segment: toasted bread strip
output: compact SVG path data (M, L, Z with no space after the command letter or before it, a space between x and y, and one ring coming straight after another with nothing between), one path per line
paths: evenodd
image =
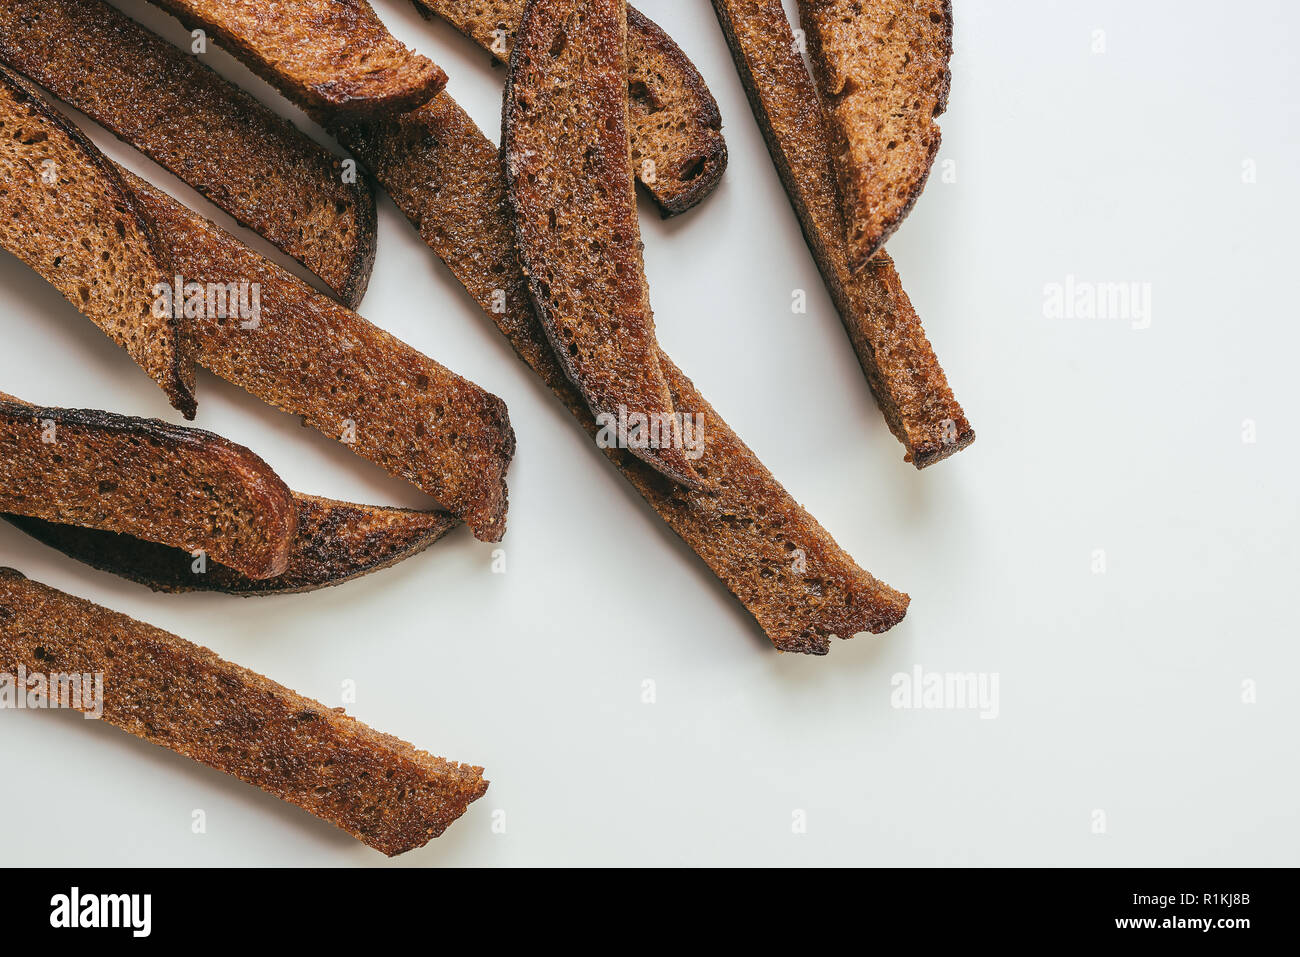
M903 618L909 599L862 570L777 482L662 352L659 360L680 405L704 414L704 453L699 462L709 484L697 491L675 484L623 449L605 450L617 468L748 609L779 650L826 654L831 634L846 638L863 631L883 632ZM512 224L504 209L505 183L498 151L449 96L445 94L398 121L340 129L346 145L367 164L424 238L506 336L516 351L587 430L596 429L582 396L564 374L528 298L527 281L519 268Z
M366 0L150 0L180 20L187 29L203 28L220 44L260 76L308 111L370 116L404 112L427 101L446 86L446 73L429 59L408 49L392 36Z
M0 66L0 244L30 266L117 343L160 385L172 405L189 418L195 417L194 358L183 320L155 312L155 287L167 279L171 269L160 249L152 224L143 216L110 162L84 136L48 106L36 89L23 79Z
M286 572L271 579L254 580L227 566L212 563L197 573L192 553L119 533L68 525L22 516L4 516L13 525L44 544L97 569L118 575L162 592L212 591L244 596L299 593L341 584L404 561L431 545L458 524L451 514L347 503L294 492L298 529Z
M627 7L627 46L632 164L637 177L667 217L682 213L699 203L715 189L725 170L728 157L717 104L696 67L666 32L633 7ZM526 0L414 0L423 14L442 18L504 63L508 62Z
M41 408L0 395L0 511L117 532L188 550L202 549L214 559L256 579L275 577L286 570L297 530L296 508L288 488L262 459L249 450L206 431L94 410Z
M627 421L671 422L675 408L660 365L644 267L629 148L625 41L627 32L624 0L530 0L521 20L506 87L502 124L508 198L513 211L521 260L541 322L568 376L581 390L596 418L609 417L616 423L620 445L628 447ZM677 482L698 483L691 461L669 435L670 441L633 451Z
M482 768L446 761L281 685L168 632L25 578L21 573L0 568L0 670L10 674L102 676L102 721L247 782L332 824L390 857L419 847L438 836L487 790ZM81 712L95 710L85 693L69 703Z
M826 120L845 218L849 268L855 272L865 267L902 222L922 192L940 145L940 130L933 120L946 110L950 81L953 23L950 0L799 0L800 23L806 32L809 53Z
M830 292L888 426L906 449L905 459L919 469L946 458L974 441L975 433L956 400L889 257L882 251L856 276L850 270L828 134L812 81L799 54L780 0L712 0L755 115L810 248Z
M350 184L343 182L341 160L213 71L101 0L9 0L0 7L0 58L136 148L313 272L349 307L356 307L365 292L375 257L376 211L370 184L363 176Z
M175 267L188 281L223 286L233 282L255 283L259 289L260 314L253 329L233 318L219 318L209 309L192 322L198 361L204 367L280 409L303 417L305 423L429 494L467 524L481 541L499 541L504 532L507 501L505 474L515 451L515 437L503 400L440 365L393 336L333 302L175 200L122 169L122 176L159 227Z

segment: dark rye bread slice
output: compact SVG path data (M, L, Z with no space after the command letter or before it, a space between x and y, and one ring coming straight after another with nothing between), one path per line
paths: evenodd
M191 29L200 28L269 83L310 112L379 115L407 111L427 101L446 86L447 75L429 59L409 49L393 37L366 0L151 0Z
M102 675L102 721L253 785L332 824L390 857L419 847L442 834L488 787L480 768L446 761L281 685L168 632L31 580L11 568L0 569L0 672L48 675ZM80 710L90 710L90 703L82 700Z
M190 321L199 364L283 411L302 416L305 423L430 495L468 525L479 540L499 541L504 533L507 507L506 472L515 451L515 436L503 401L319 293L183 205L123 169L122 176L158 226L176 270L189 281L220 286L239 281L259 284L260 312L255 328L207 309Z
M362 298L373 267L376 237L375 201L367 179L344 183L341 160L209 68L101 0L9 0L0 7L0 58L137 149L318 276L342 303L354 308Z
M625 41L627 32L624 0L530 0L519 26L504 97L502 131L508 201L513 211L520 257L541 322L567 375L579 387L595 417L610 416L618 425L619 443L677 481L695 485L699 480L683 448L672 441L629 445L626 422L642 415L650 422L671 422L675 409L660 365L645 273L629 147Z
M950 0L799 0L800 22L806 33L810 57L828 126L844 214L850 269L863 269L902 222L921 193L940 145L940 130L933 120L946 110L950 81L953 24Z
M446 511L421 511L342 502L295 492L297 532L286 571L271 579L252 579L229 567L212 562L203 571L195 571L195 560L190 552L116 532L66 525L23 516L4 516L10 523L44 544L97 569L115 574L162 592L210 591L245 596L299 593L341 584L404 561L431 545L459 523Z
M285 572L297 530L297 510L288 488L258 455L211 432L95 410L36 407L0 394L0 512L114 531L191 551L202 549L214 560L230 566L253 578L270 578Z
M627 7L627 48L632 164L637 177L659 207L665 218L687 211L708 196L718 184L726 168L728 156L718 106L698 70L670 36L635 8ZM526 0L414 0L422 13L442 18L504 63L508 62Z
M831 634L846 638L862 632L882 633L903 618L909 599L860 568L813 518L796 503L662 352L659 359L679 403L705 413L705 451L698 463L709 484L695 491L674 483L624 450L606 449L607 456L659 514L747 608L779 650L825 655ZM587 430L596 429L582 396L563 373L528 299L527 282L519 267L512 223L506 212L504 174L497 149L447 94L396 122L340 129L346 145L371 168L400 208L511 343L515 350Z
M955 397L889 257L882 251L856 276L849 267L845 235L827 131L814 86L800 54L780 0L712 0L755 115L807 241L889 428L906 449L905 459L919 469L942 460L973 442L976 435Z
M170 266L161 252L154 229L109 161L84 136L46 103L37 90L25 80L0 66L0 244L40 274L84 315L93 321L160 385L172 405L190 419L196 412L194 359L183 320L155 312L155 287L170 275Z

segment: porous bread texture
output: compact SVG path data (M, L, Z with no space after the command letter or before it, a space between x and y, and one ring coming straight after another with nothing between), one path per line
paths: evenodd
M933 119L945 111L950 83L953 23L950 0L799 0L800 22L806 33L811 64L825 110L844 213L849 266L854 272L865 267L905 218L923 189L941 142L940 129Z
M202 284L257 283L261 305L255 326L206 311L192 323L199 364L282 410L302 417L305 423L430 495L468 525L481 541L499 541L505 530L508 494L505 477L516 447L505 402L322 295L169 196L122 169L122 175L142 205L160 226L170 257L186 278Z
M431 545L459 523L444 511L422 511L343 502L294 492L298 528L286 571L271 579L253 579L215 561L198 571L190 552L119 533L46 521L24 516L3 516L12 524L40 542L86 564L162 592L212 591L249 597L304 592L342 584L401 562Z
M161 255L151 223L139 212L131 195L109 163L89 141L45 103L28 82L0 66L0 243L54 286L81 313L92 320L159 384L173 406L192 419L195 413L193 356L183 318L155 312L155 288L169 278L169 265Z
M728 154L717 104L696 67L669 35L635 8L627 7L627 50L630 109L630 146L634 173L667 218L696 206L716 188L727 166ZM443 19L491 53L502 63L508 62L526 0L414 0L423 14Z
M215 561L231 566L251 578L270 578L285 572L297 530L297 511L289 490L265 462L249 450L209 432L94 410L47 408L0 400L0 512L119 532L192 551L201 549Z
M448 762L301 694L170 633L28 579L12 569L0 568L0 670L15 673L102 675L102 721L249 783L330 823L390 857L416 848L437 837L488 789L480 767Z
M618 425L620 443L678 482L699 481L684 448L671 435L657 447L638 447L622 424L641 416L654 423L671 422L676 411L661 368L643 263L629 148L625 4L620 0L532 0L525 10L511 57L502 121L508 199L514 215L520 256L538 314L564 369L586 398L594 417L607 416Z
M909 599L860 568L813 518L796 503L663 353L659 359L680 404L704 412L704 454L699 463L707 474L707 486L694 490L673 482L622 449L607 449L605 454L655 510L757 619L776 649L826 655L832 635L847 638L862 632L882 633L904 617ZM395 120L340 128L344 143L372 170L406 216L526 362L590 434L596 430L583 397L564 374L529 300L511 223L504 206L505 182L498 150L446 92L425 107Z
M102 0L8 0L0 6L0 58L140 151L318 276L350 308L361 302L375 257L376 214L373 193L365 176L344 183L342 161L188 53L157 36Z
M800 220L806 240L844 324L887 425L906 450L904 458L920 469L949 457L973 442L976 434L955 397L890 258L883 250L855 275L850 268L829 135L813 82L801 57L780 0L712 0L754 113L792 206Z
M445 87L447 75L429 59L410 50L394 38L366 0L150 0L178 18L188 29L201 28L251 69L309 112L329 114L376 115L401 112L425 103Z

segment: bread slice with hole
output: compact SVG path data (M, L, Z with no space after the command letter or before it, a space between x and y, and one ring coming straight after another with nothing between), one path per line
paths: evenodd
M629 148L625 3L621 0L530 0L521 20L512 55L504 99L502 129L509 202L515 218L520 255L542 323L565 370L585 396L594 416L614 424L618 442L675 480L690 484L697 481L690 459L671 429L677 413L661 368L644 269Z
M286 570L273 578L257 580L216 562L198 563L190 552L120 533L13 515L4 516L10 523L38 541L82 563L163 592L209 591L242 596L256 596L307 592L344 583L394 565L426 549L459 523L446 511L424 511L349 503L293 492L297 513L297 532Z
M952 390L890 258L883 250L855 275L850 267L830 140L817 95L780 0L713 0L714 8L768 148L816 262L842 320L887 425L906 450L904 458L919 470L949 457L974 442L975 433Z
M0 512L118 532L191 551L203 550L209 557L255 579L272 578L286 571L297 531L297 508L290 492L273 470L255 453L210 432L96 410L37 407L0 394Z
M679 405L704 414L703 486L694 490L673 482L625 449L606 449L611 462L755 618L777 650L826 655L832 635L847 638L862 632L882 633L904 618L910 599L863 570L787 492L662 352L659 359ZM504 209L504 176L498 150L446 92L426 106L395 121L340 129L345 144L364 161L422 236L510 342L521 359L541 378L590 436L597 432L585 400L562 370L527 294L527 281L519 267L513 227Z
M329 114L373 115L403 112L428 101L445 87L447 76L433 61L407 48L388 31L367 0L150 0L179 19L189 29L201 29L268 82L310 112Z
M343 161L191 55L159 37L102 0L9 0L0 7L0 59L137 149L318 276L341 302L354 308L364 294L375 258L376 214L373 192L364 175L345 182Z
M953 25L951 0L799 0L800 23L806 33L810 58L827 121L844 213L849 267L855 271L864 269L902 222L922 192L941 142L940 129L933 120L945 111L949 92Z
M111 163L79 131L53 110L28 81L0 66L0 245L30 266L131 356L159 384L173 406L192 419L196 410L194 360L184 319L155 311L156 287L170 276L170 265L161 251L152 223L143 215Z
M31 580L11 568L0 568L0 672L52 675L101 676L103 722L255 786L338 827L389 857L421 847L444 832L488 787L480 767L450 762L375 730L338 710L306 697L173 634ZM94 694L73 697L70 684L66 704L82 711L95 711ZM412 681L412 693L420 693L417 681Z
M430 495L468 525L479 540L500 541L505 529L508 495L505 477L517 445L505 402L314 290L187 207L123 169L122 176L159 227L174 267L198 290L225 290L244 282L257 291L257 307L247 319L217 307L197 309L192 331L199 364L283 411L301 416L305 423Z
M630 105L630 143L634 173L666 218L682 213L698 204L716 188L726 168L728 157L718 106L697 68L668 34L638 10L628 6L627 58ZM444 20L491 53L502 63L508 62L526 0L414 0L421 11Z

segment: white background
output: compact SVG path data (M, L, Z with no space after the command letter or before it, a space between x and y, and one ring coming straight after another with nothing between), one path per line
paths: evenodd
M394 865L611 864L1300 864L1296 800L1296 349L1297 10L1289 3L957 1L952 94L939 161L956 161L955 184L938 174L889 248L979 440L953 459L917 474L881 420L779 183L707 0L645 0L642 8L678 40L708 80L722 110L732 163L720 188L701 208L666 224L642 204L647 266L661 342L774 473L864 567L913 597L906 620L883 637L836 641L828 658L777 655L747 614L603 459L384 197L378 260L362 314L507 400L520 445L511 473L506 575L491 574L491 549L461 529L419 557L354 584L296 597L163 596L76 564L0 526L0 563L175 632L333 706L347 678L359 688L353 715L442 756L485 765L490 791L439 839ZM0 713L4 862L42 864L384 864L386 859L324 823L257 790L115 730L65 713ZM157 389L98 330L12 257L0 253L0 388L36 402L178 419ZM391 504L428 504L418 493L246 394L203 374L197 424L251 446L299 490ZM495 138L503 74L472 44L398 0L376 4L395 34L447 68L453 93ZM914 669L998 673L1001 714L891 709L891 676ZM1045 318L1043 286L1066 279L1151 283L1152 324ZM93 137L112 154L228 225L187 189L97 129ZM301 123L303 117L216 50L206 60ZM179 26L134 0L124 8L178 40ZM808 314L791 314L793 289L808 290ZM193 810L206 811L207 834L190 833ZM656 682L657 704L641 703L643 680ZM1243 704L1243 681L1256 682L1258 703ZM1093 834L1093 811L1105 811L1106 834ZM797 810L806 812L807 834L791 833Z

